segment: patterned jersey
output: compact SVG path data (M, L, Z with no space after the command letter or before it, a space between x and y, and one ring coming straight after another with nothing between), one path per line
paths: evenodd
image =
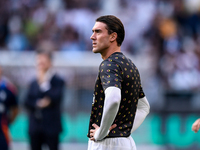
M8 113L10 107L15 106L17 105L16 94L16 90L13 84L6 79L4 78L3 77L0 81L0 143L1 147L2 145L5 141L8 145L9 140L9 136L8 127L9 121L7 117L7 113Z
M100 126L101 121L103 113L104 102L105 96L104 92L107 87L113 86L117 87L121 89L121 100L119 109L115 118L113 124L117 124L117 127L111 130L111 131L106 138L119 137L127 137L131 134L131 130L133 125L135 115L137 107L138 99L142 98L145 96L143 92L141 84L140 77L138 70L131 60L127 58L120 52L117 52L112 54L109 58L105 60L100 64L99 71L95 86L93 101L91 114L90 119L89 130L93 129L92 124L94 123ZM90 135L88 130L88 136L90 139Z

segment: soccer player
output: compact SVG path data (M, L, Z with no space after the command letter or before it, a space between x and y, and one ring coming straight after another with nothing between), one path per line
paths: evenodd
M13 122L16 117L18 113L18 107L16 95L16 89L14 85L5 77L2 74L2 70L0 66L0 149L3 150L8 150L10 141L8 125Z
M30 142L31 150L41 150L44 144L48 145L49 150L59 150L59 135L62 130L61 123L61 113L60 106L62 98L64 85L64 80L52 70L52 53L48 51L42 50L38 50L36 59L37 67L37 77L33 79L29 86L27 96L25 100L25 105L28 111L29 117L29 130Z
M88 150L136 150L135 142L130 135L135 130L140 126L149 112L150 107L148 102L142 89L139 72L137 68L130 59L127 58L121 51L121 45L124 39L125 34L124 27L121 21L117 17L111 15L103 16L96 19L96 22L92 30L93 32L91 38L93 42L93 53L100 53L103 60L99 67L99 71L95 86L92 108L90 119L88 134L89 139L88 144Z

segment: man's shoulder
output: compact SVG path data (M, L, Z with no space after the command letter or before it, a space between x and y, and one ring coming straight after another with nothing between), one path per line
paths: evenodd
M105 60L100 64L100 69L105 69L114 68L120 65L121 64L117 61L112 59L113 58L109 58Z
M17 89L13 82L10 82L12 81L8 78L4 76L3 75L1 83L3 87L4 85L5 89L6 89L13 93L14 94L18 93L17 92Z
M30 80L30 84L36 84L38 81L36 77L35 77Z
M57 82L64 83L64 80L59 74L55 73L52 78L52 80L53 80Z

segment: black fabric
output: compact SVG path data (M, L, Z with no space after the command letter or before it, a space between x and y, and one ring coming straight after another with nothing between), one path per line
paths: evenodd
M8 150L8 145L9 145L7 141L6 140L5 136L2 134L4 133L0 133L0 149L3 150Z
M51 80L50 83L51 87L48 91L44 92L41 91L39 87L38 83L36 79L32 81L29 87L27 96L25 100L25 107L27 108L29 117L29 133L31 134L43 132L44 134L51 135L56 135L62 131L61 122L61 115L60 104L62 99L63 93L64 81L58 75L54 75ZM36 106L36 102L37 100L45 97L45 96L50 98L51 100L51 104L47 107L43 109L38 109Z
M105 96L104 91L109 87L113 86L117 87L121 89L121 101L119 109L117 115L113 124L117 124L117 127L112 130L106 138L115 137L128 137L130 134L132 127L134 119L138 101L139 98L143 98L145 96L143 91L142 89L139 72L138 70L131 60L125 57L122 53L118 52L113 54L112 54L109 58L103 61L100 65L99 69L99 73L96 81L93 100L91 115L90 119L89 130L93 128L91 124L95 123L100 126L103 110ZM89 136L90 135L88 130L88 138Z
M41 133L39 132L35 133L30 134L30 144L31 150L42 150L42 147L46 145L49 149L50 150L58 150L59 139L59 135L47 135L42 132Z

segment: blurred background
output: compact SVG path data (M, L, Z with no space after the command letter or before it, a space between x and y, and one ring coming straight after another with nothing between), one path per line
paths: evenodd
M60 137L61 143L61 149L85 150L87 147L87 135L94 85L98 70L98 66L102 60L100 54L94 54L91 52L92 48L92 42L90 38L93 26L96 18L102 15L112 14L121 19L124 25L126 34L125 39L122 45L122 52L126 54L136 65L139 69L141 76L144 91L148 99L151 106L151 112L143 123L132 135L139 150L195 150L200 149L200 133L194 133L191 129L192 124L200 115L200 0L94 0L0 0L0 63L6 76L15 84L18 90L18 99L20 107L20 113L17 117L14 123L10 126L10 130L12 139L11 150L28 150L27 118L26 113L22 105L28 84L36 74L35 65L35 52L38 47L54 51L54 69L66 80L65 93L62 108L62 117L63 131Z

